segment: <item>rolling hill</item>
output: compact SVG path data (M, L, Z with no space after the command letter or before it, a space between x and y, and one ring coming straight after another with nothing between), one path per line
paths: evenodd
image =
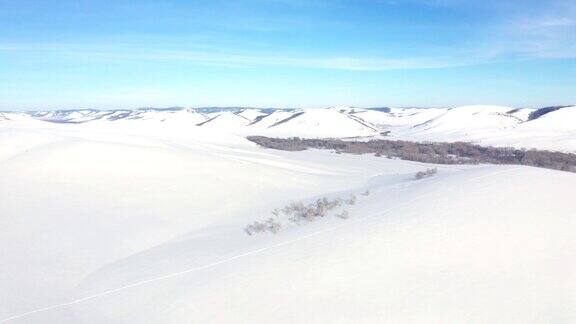
M576 152L575 106L548 107L539 109L517 109L499 106L464 106L452 108L357 108L337 107L322 109L197 108L144 109L103 111L97 110L68 110L19 113L4 112L2 120L20 121L35 120L53 124L90 124L105 128L152 128L179 130L181 132L192 132L201 128L217 132L242 136L257 135L276 137L335 138L381 138L385 135L391 138L418 141L465 141L483 145L506 146Z

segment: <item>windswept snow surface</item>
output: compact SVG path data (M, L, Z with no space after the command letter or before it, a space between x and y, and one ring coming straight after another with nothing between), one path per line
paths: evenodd
M237 135L206 127L180 127L153 120L101 120L79 123L50 123L21 114L19 119L0 122L0 301L0 323L397 323L576 323L576 210L572 201L576 174L521 166L438 166L438 175L422 180L412 180L415 173L431 165L407 161L315 151L288 152L263 149ZM242 229L247 223L271 217L270 211L294 201L310 202L320 197L344 197L356 193L357 203L344 207L351 216L345 220L330 215L299 227L284 220L281 232L247 236ZM301 115L303 129L335 114L345 126L349 117L337 110ZM275 111L262 117L283 120L300 111ZM484 127L501 127L490 113L482 116ZM209 118L214 112L202 112Z

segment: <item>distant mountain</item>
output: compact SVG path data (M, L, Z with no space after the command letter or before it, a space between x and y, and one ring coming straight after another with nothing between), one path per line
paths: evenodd
M119 126L123 125L144 126L150 129L166 127L172 130L186 132L192 129L202 129L245 136L250 135L261 135L278 137L337 138L378 138L383 136L420 141L463 141L498 146L508 146L568 151L576 151L576 106L561 106L536 109L515 109L511 107L478 105L449 108L396 108L392 107L374 108L334 107L323 109L282 109L237 107L169 108L165 109L145 108L130 110L98 110L94 109L39 111L20 113L0 113L0 121L13 120L18 121L31 120L61 124L82 124Z

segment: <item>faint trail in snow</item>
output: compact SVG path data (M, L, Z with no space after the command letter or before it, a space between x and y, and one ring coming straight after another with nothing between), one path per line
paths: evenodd
M124 290L154 282L163 280L206 269L238 259L248 256L256 254L279 247L288 245L314 236L333 231L343 227L350 226L350 222L359 222L385 215L393 211L404 207L409 206L415 202L424 198L431 194L422 194L413 198L402 204L387 209L380 213L358 218L353 218L346 222L325 229L301 236L295 239L290 240L271 245L258 249L253 250L214 262L208 264L161 276L141 281L85 297L74 300L70 302L54 305L34 310L5 318L0 321L2 323L21 318L34 314L78 304L94 299L112 294ZM468 179L468 181L478 180L495 176L504 173L515 171L522 167L516 167Z

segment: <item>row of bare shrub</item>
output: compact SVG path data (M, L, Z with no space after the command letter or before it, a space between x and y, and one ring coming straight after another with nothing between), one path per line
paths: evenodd
M424 171L420 171L416 173L414 178L417 180L423 179L426 178L431 177L437 173L437 168L429 168Z
M344 199L339 197L332 200L325 197L308 204L301 202L292 202L280 209L274 209L272 212L273 217L263 221L256 221L246 226L243 230L249 235L267 232L276 233L282 228L281 220L285 219L290 222L299 225L303 223L310 222L328 215L330 211L334 210L345 205L354 205L357 200L356 195L352 194L349 197ZM337 217L344 219L349 217L348 211L344 210L339 213L333 214ZM368 190L362 195L369 195Z
M532 166L567 171L576 172L576 154L538 150L531 150L507 148L486 147L463 142L448 143L444 142L425 142L421 143L408 141L392 140L348 141L337 139L274 138L259 136L249 136L249 140L267 148L291 151L300 151L308 148L323 149L328 149L338 153L365 154L373 154L381 156L428 163L443 164L476 164L480 163L501 164L512 164Z

